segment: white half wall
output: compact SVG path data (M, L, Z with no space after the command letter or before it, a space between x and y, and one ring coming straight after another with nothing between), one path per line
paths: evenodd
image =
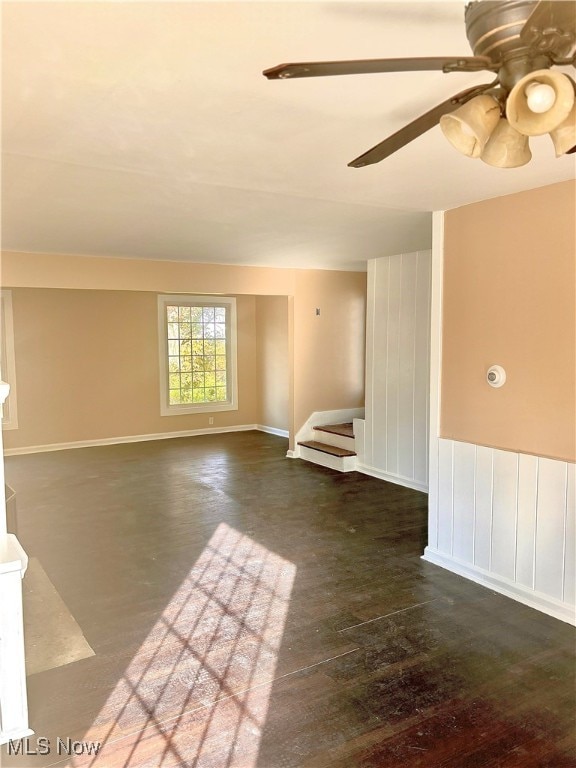
M424 558L567 622L575 624L576 550L576 466L567 462L507 451L439 438L437 442L437 482L432 483L429 499L429 542Z
M364 444L359 470L380 478L425 491L428 486L429 401L430 311L431 251L420 251L372 260L368 263L367 333L366 370L366 416Z
M433 217L431 321L429 526L429 540L423 558L568 623L576 623L575 597L576 587L576 465L562 461L440 438L440 388L442 349L442 288L444 235L443 212L436 212Z

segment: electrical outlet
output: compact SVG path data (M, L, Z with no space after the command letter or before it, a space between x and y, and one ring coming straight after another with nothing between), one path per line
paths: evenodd
M214 417L209 417L208 423L210 424L208 425L213 425L214 423Z

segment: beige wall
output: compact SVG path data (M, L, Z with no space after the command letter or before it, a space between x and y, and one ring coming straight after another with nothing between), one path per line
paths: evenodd
M137 293L155 303L155 293L180 292L244 295L255 312L256 296L287 296L289 379L293 384L289 392L289 429L292 437L313 411L356 407L364 405L364 369L366 273L231 266L42 254L3 252L0 264L0 284L5 287L24 288L82 289L79 293L106 291L110 302L114 293L126 294L126 302L138 301L127 294ZM157 404L160 396L150 393L147 397L155 412L145 424L136 424L138 408L122 414L116 406L117 421L107 427L86 412L77 420L73 413L68 415L72 425L83 425L82 435L94 428L95 432L82 439L193 429L207 426L207 414L176 417L159 417ZM248 387L252 387L252 395L245 394L246 407L240 412L214 414L214 426L228 426L232 424L258 423L257 382L256 377ZM33 434L24 432L25 424L6 438L6 448L64 441L49 436L46 430ZM120 373L126 366L118 351L102 351L108 370L105 375L113 377L119 387L124 376ZM124 315L117 307L110 307L111 317L118 311L127 328L124 340L140 331L144 322L132 322L138 311ZM145 351L139 351L140 376L156 378L156 351L151 361ZM41 401L57 413L66 405L56 392ZM244 340L248 355L256 356L255 313L250 338ZM109 325L102 315L92 321L91 332L110 339L107 333L100 333L101 324ZM65 364L71 356L58 351L58 333L49 344L56 359L63 357ZM27 376L35 377L31 365L22 362L22 351L17 351ZM23 374L18 373L19 409L24 414L20 405ZM151 333L156 340L156 312L154 308ZM95 369L87 355L83 366L89 372ZM37 394L39 385L28 384L30 394ZM102 392L98 401L111 403ZM315 317L315 307L321 307L321 317ZM51 363L43 356L48 370Z
M250 296L237 296L239 410L160 417L160 407L156 294L143 292L13 288L13 301L19 428L4 433L4 444L7 449L38 445L207 428L209 415L214 418L214 427L256 423L258 414L256 370L256 351L255 298Z
M294 293L295 274L301 270L163 261L117 258L108 258L53 254L9 252L3 250L0 261L0 277L2 286L27 287L79 288L96 289L188 293L203 293L273 295L289 295Z
M257 367L256 375L258 387L258 424L282 430L289 430L290 420L289 413L290 399L289 328L288 297L269 296L267 297L256 297L256 333Z
M295 348L294 371L295 424L297 430L312 412L343 408L364 407L366 287L366 273L311 271L297 274L294 304L294 342ZM320 309L320 315L316 315L316 308Z
M576 228L576 185L571 181L458 208L445 214L445 246L441 410L441 437L571 461L576 459L575 375L576 321L575 290ZM500 389L491 388L485 381L486 370L494 363L505 367L508 382Z

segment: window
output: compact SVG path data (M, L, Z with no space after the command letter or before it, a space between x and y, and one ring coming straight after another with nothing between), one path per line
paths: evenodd
M180 295L160 295L158 299L160 355L161 395L161 415L167 415L237 409L236 342L236 299L229 297L215 297Z
M2 419L2 429L18 429L15 365L12 299L12 292L8 290L0 290L0 379L4 381L10 385L10 392L4 404L0 406Z

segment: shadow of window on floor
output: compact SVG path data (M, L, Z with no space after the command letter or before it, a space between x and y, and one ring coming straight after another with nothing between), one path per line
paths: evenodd
M296 571L296 566L225 524L220 524L202 553L139 649L86 736L102 743L97 757L91 760L90 765L112 768L166 768L177 765L192 768L207 766L252 768L256 763L261 735L266 719L270 691Z

